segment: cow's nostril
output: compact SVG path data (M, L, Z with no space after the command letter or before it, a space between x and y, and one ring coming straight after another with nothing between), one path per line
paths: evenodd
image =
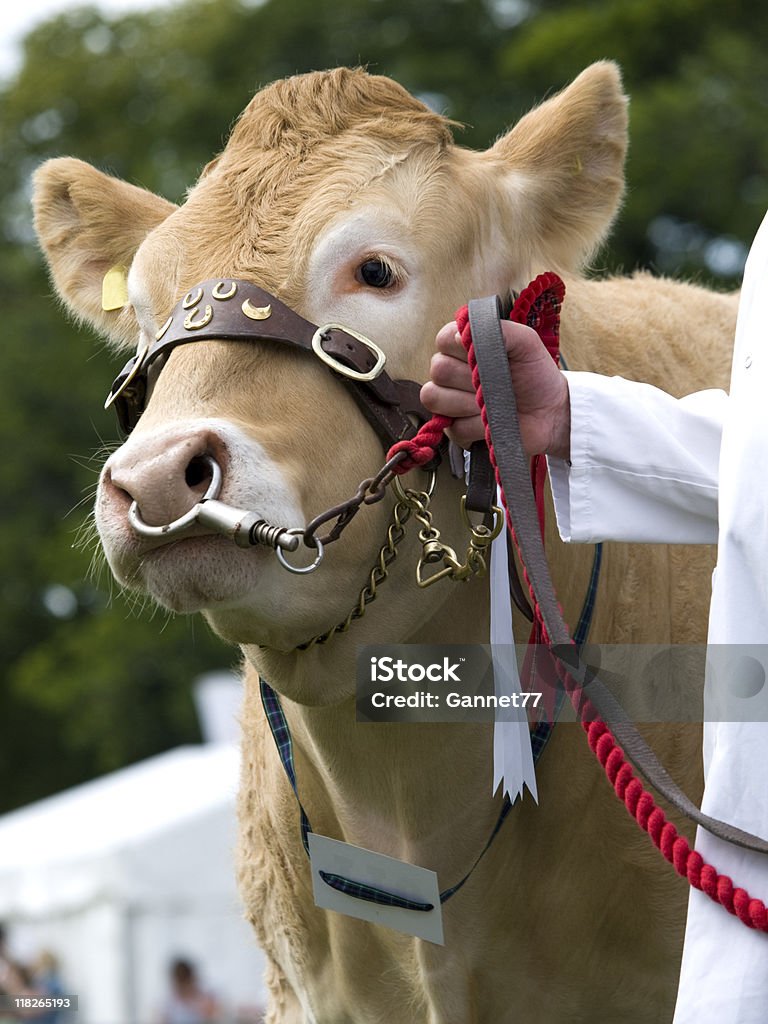
M209 458L202 456L195 456L188 464L185 471L185 482L189 488L194 489L208 486L212 479L212 471Z
M126 501L149 527L166 526L184 518L200 501L218 498L223 479L223 472L220 460L226 451L223 442L208 432L174 435L160 434L138 443L128 442L110 458L103 478L106 490L118 503L118 508L127 512ZM217 450L219 458L210 453Z

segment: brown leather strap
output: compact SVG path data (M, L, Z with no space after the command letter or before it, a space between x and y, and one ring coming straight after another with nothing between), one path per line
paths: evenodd
M496 503L496 482L495 475L485 441L477 441L472 444L469 453L469 470L465 503L468 511L477 512L485 514L489 512Z
M148 351L130 361L115 382L111 393L124 429L129 432L143 410L147 371L150 365L180 345L207 340L276 342L308 352L323 362L345 385L387 450L396 442L412 436L429 415L419 400L420 387L416 382L393 380L383 368L384 356L371 342L343 327L331 325L325 330L309 322L272 295L251 282L231 279L211 279L196 285L179 301Z
M610 691L581 660L561 614L549 572L530 483L529 464L521 441L514 391L500 323L499 299L494 296L469 302L469 320L496 462L521 553L550 641L551 649L573 680L584 689L585 694L632 762L649 783L681 813L714 835L730 843L761 853L768 853L768 841L703 813L672 779Z
M490 518L489 514L497 499L497 482L485 440L472 443L469 453L469 470L465 503L468 511L484 513ZM510 538L507 533L507 555L510 598L521 613L532 623L534 617L532 609L521 584Z

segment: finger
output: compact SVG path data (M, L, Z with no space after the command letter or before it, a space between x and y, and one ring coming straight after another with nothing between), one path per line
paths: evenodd
M501 322L502 332L507 353L512 359L527 360L540 358L546 353L546 349L536 331L529 326L505 320Z
M435 342L438 351L454 357L466 362L467 358L466 352L461 342L460 336L458 332L456 322L452 321L441 328L436 337Z
M475 392L472 382L472 374L467 363L461 361L454 357L438 352L433 355L430 364L430 379L436 384L443 387Z
M429 380L421 387L421 401L431 413L456 418L474 417L478 412L474 391L457 390L452 388L443 388Z
M484 439L485 435L485 429L479 414L478 415L457 420L452 427L446 430L446 435L453 441L461 447L468 450L475 441Z

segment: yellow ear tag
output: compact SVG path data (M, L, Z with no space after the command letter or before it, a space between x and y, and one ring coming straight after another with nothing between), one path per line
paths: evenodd
M127 279L127 271L124 266L118 265L113 267L105 274L102 284L102 310L107 311L113 311L123 308L128 302Z

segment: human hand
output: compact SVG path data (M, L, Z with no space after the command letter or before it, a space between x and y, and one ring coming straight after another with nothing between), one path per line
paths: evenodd
M535 331L524 325L502 320L501 326L508 357L517 406L522 439L527 455L543 453L568 460L570 450L570 406L567 382ZM455 321L445 325L436 336L437 353L431 359L430 378L422 387L421 400L430 412L454 418L455 422L447 432L449 438L466 449L485 436L465 351Z

